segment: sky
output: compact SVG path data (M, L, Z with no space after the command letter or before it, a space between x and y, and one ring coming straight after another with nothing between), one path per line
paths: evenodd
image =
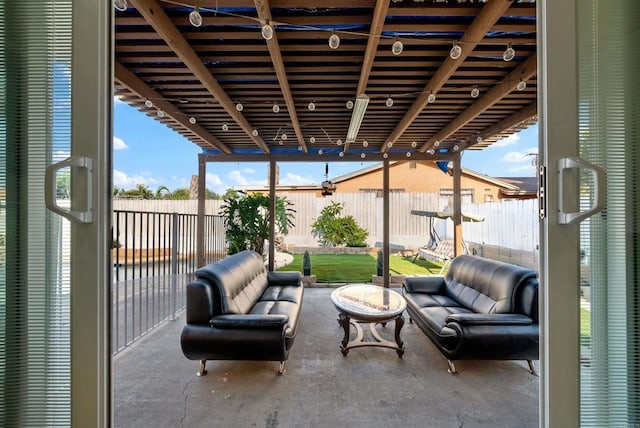
M172 191L189 186L191 176L198 173L197 155L201 149L173 130L114 97L114 107L113 176L114 186L125 189L131 189L142 183L154 191L160 186L165 186ZM532 153L537 153L537 124L527 129L500 141L481 151L465 151L462 156L462 167L495 177L535 176ZM237 163L226 162L207 164L206 188L222 195L228 188L251 185L267 185L268 163ZM318 184L325 179L325 166L322 162L306 163L280 162L279 166L280 172L280 184L287 185ZM329 167L329 179L372 165L372 163L340 162L330 162Z

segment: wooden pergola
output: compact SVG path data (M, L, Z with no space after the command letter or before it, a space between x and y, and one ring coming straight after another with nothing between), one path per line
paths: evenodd
M449 160L453 162L454 214L456 252L461 253L460 153L466 150L479 150L505 136L525 128L537 120L536 0L335 0L322 2L306 0L188 0L182 1L128 0L128 9L115 12L115 76L117 96L160 121L202 148L199 158L200 220L204 218L204 180L207 162L269 162L271 198L274 202L276 162L381 161L384 165L384 229L385 269L388 273L389 236L388 197L389 182L388 165L390 160L417 161ZM271 264L275 249L270 245Z

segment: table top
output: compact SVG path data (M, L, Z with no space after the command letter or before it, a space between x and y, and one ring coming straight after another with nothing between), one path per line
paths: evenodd
M387 288L369 284L351 284L335 289L331 295L331 300L338 310L342 311L351 316L369 319L390 319L402 313L406 307L406 302L403 296L396 292Z

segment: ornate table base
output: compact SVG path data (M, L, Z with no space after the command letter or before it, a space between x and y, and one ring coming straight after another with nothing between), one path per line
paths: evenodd
M395 349L400 358L404 353L404 344L400 337L400 332L404 324L404 318L401 314L384 321L372 322L368 322L369 326L369 331L374 340L372 341L364 341L364 333L360 323L367 323L367 321L362 321L354 320L343 312L339 312L338 322L344 331L344 337L341 343L340 350L345 357L351 349L361 347L374 346ZM377 330L377 324L384 324L395 319L395 343L389 340L384 339ZM353 325L356 330L356 336L353 340L349 341L350 335L350 325Z

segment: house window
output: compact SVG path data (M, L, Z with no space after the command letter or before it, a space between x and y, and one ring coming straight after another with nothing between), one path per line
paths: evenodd
M453 196L454 194L453 189L440 189L439 194L441 201L445 203L445 205L453 205ZM474 189L461 189L461 204L471 203L475 202L474 201Z
M367 188L361 188L360 187L359 192L364 193L374 193L376 194L376 198L382 198L383 196L383 189ZM392 193L405 193L406 189L402 188L396 188L394 189L390 189L389 192Z

